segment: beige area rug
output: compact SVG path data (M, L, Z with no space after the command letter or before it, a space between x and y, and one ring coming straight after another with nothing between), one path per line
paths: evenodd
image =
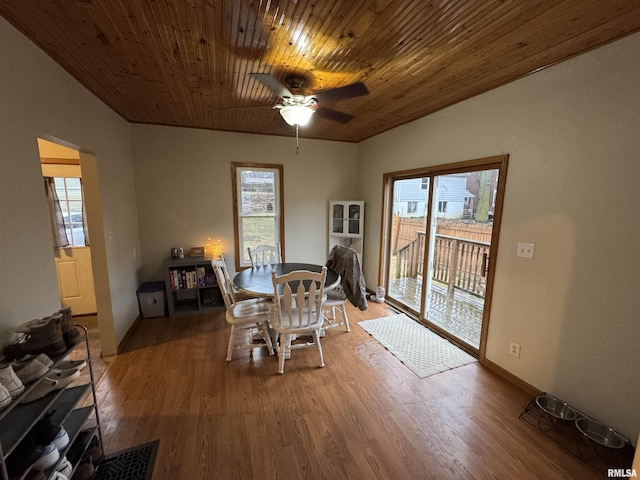
M451 343L417 322L404 315L405 313L371 320L362 321L358 324L420 378L423 378L477 361L476 359Z

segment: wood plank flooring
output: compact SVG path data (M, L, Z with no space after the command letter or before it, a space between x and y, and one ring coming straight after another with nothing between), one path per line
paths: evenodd
M174 319L162 318L144 319L130 339L124 353L107 363L97 386L106 452L111 452L160 438L153 480L234 479L520 479L592 479L604 477L518 417L530 398L476 363L420 380L357 325L358 321L394 314L387 306L372 303L365 313L350 307L351 334L340 328L330 329L322 340L326 367L317 369L314 349L295 350L285 365L285 375L277 375L277 360L262 350L235 352L233 362L227 363L225 358L229 329L220 313Z

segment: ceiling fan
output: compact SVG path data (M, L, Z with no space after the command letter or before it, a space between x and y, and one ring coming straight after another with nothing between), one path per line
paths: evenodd
M346 123L352 119L352 115L322 106L323 103L329 103L365 95L370 93L364 83L358 82L344 86L315 92L310 95L300 94L291 92L302 92L305 88L305 78L298 76L290 76L285 79L286 84L282 83L271 74L263 73L250 73L251 77L257 80L281 98L281 103L275 105L273 109L279 109L281 116L289 125L298 127L306 124L314 113L320 117L341 123Z

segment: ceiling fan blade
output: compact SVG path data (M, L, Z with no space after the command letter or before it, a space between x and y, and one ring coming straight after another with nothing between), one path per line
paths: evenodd
M364 83L360 82L356 82L342 87L339 87L322 91L315 92L314 95L319 102L330 102L342 100L369 94L368 90Z
M277 95L282 98L292 98L293 94L289 90L289 89L270 74L262 73L251 73L250 76L260 82L270 90Z
M352 115L342 112L337 111L332 109L322 107L318 107L315 111L315 114L323 118L341 123L346 123L350 121L353 117Z

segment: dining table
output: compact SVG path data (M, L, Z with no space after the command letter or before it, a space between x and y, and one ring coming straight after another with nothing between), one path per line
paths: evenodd
M285 262L273 264L257 266L243 270L237 273L233 280L234 285L239 291L252 296L265 297L272 297L274 294L274 289L272 281L272 270L279 276L290 273L297 270L305 270L317 273L322 271L323 265L292 262ZM340 277L338 273L333 270L328 268L324 288L326 291L337 287L340 281Z

